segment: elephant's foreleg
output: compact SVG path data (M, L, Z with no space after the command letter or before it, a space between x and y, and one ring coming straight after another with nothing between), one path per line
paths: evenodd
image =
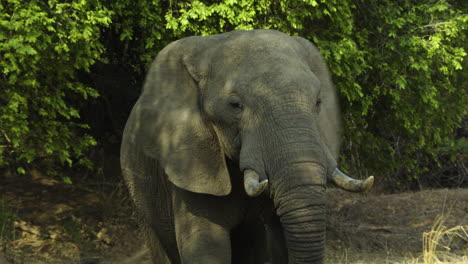
M227 228L220 223L221 211L216 205L206 201L201 197L206 197L206 195L193 194L182 190L173 192L173 198L174 216L176 237L181 263L200 264L227 264L231 263L231 255L230 232Z
M174 263L170 261L166 251L162 245L159 239L155 233L151 228L149 228L147 236L148 246L150 250L151 258L154 264L169 264Z

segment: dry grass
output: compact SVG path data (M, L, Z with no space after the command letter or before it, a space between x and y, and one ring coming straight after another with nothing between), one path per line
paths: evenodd
M333 261L333 263L348 264L368 264L373 263L396 264L468 264L468 225L460 225L453 227L446 227L446 221L449 216L445 215L439 215L432 226L431 230L423 233L423 237L422 254L418 257L402 257L387 255L387 256L376 254L375 256L369 255L363 255L363 259L350 261L348 258L348 253L345 249L339 259ZM453 252L452 247L459 248L461 244L464 249Z
M468 225L460 225L453 227L444 226L448 216L440 215L437 218L430 231L423 233L423 254L419 257L407 263L410 264L414 264L418 263L429 264L454 263L461 264L468 264ZM451 245L456 241L464 243L463 256L452 253Z

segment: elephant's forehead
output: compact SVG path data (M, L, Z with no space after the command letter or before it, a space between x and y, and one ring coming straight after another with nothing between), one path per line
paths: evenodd
M286 59L289 57L297 57L298 54L297 47L290 37L286 36L280 36L272 35L271 38L261 37L257 37L254 35L248 35L245 37L241 37L223 42L221 43L221 47L217 50L216 54L225 64L232 65L244 64L247 62L256 66L263 64L267 61L277 61Z
M261 64L266 64L269 62L278 61L285 57L298 56L298 43L294 39L287 35L280 32L268 30L254 31L236 31L223 34L223 39L218 36L213 36L218 40L215 45L209 47L208 51L211 55L212 61L227 66L233 66L243 64L247 62L253 66L258 66Z
M223 80L225 81L225 88L232 90L246 90L244 89L263 90L266 88L271 91L272 89L279 90L289 90L293 89L299 92L301 88L308 89L316 87L320 87L320 81L305 63L300 59L285 55L278 54L268 58L259 59L251 58L246 58L240 63L215 67L215 70L220 72Z
M243 32L240 34L233 34L232 37L227 38L224 43L225 48L231 51L243 50L244 51L266 52L277 51L282 49L286 49L290 48L291 41L291 37L279 32L271 31L253 31L249 32Z
M222 90L227 93L236 92L265 92L269 94L274 90L280 92L290 90L301 92L301 90L307 90L314 94L314 87L320 87L320 82L316 76L311 71L307 62L304 47L293 38L280 32L268 30L254 31L237 31L224 34L218 43L210 48L212 58L206 61L211 65L204 67L210 69L211 78L218 83L224 82ZM304 92L304 97L308 94Z

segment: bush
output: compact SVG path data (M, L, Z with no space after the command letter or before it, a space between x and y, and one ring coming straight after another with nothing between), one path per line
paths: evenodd
M466 71L462 72L462 63L466 56L468 16L463 1L380 1L374 0L358 1L224 1L216 3L205 1L178 2L166 13L167 27L180 37L188 35L206 35L236 29L270 28L277 29L292 35L304 36L316 44L327 61L333 75L334 82L340 91L345 126L342 165L361 176L376 172L394 186L417 179L440 167L449 167L454 165L451 161L466 163L466 148L461 148L455 132L460 125L468 104L466 77ZM444 176L439 174L436 180L432 178L425 183L436 186Z
M77 72L88 71L104 50L104 46L98 41L101 27L109 26L111 13L97 1L74 1L70 3L61 3L57 1L31 1L9 0L0 3L0 67L1 71L0 88L0 101L2 105L0 109L0 167L15 166L19 173L24 173L26 164L39 160L48 164L50 169L58 165L72 165L74 161L85 166L91 166L90 161L85 154L85 150L96 144L95 140L84 132L90 127L79 122L80 114L78 108L82 100L98 96L96 89L84 85L77 81Z
M429 170L433 171L438 167L452 166L441 162L447 154L467 156L468 152L458 152L456 141L456 129L460 127L468 102L466 81L462 83L463 73L466 79L466 71L462 72L463 61L466 57L468 16L462 6L443 1L358 1L355 18L357 31L355 41L359 48L366 51L365 61L368 66L365 71L355 76L355 80L362 89L362 95L354 96L345 95L344 103L347 141L345 149L349 156L355 158L352 163L360 168L366 167L381 173L388 180L399 183L416 179L425 181L423 175L430 175ZM437 178L432 182L426 182L433 186L439 185Z
M32 1L26 4L11 0L0 6L0 63L2 72L0 101L5 105L0 111L0 167L10 164L20 167L37 159L66 164L78 163L89 165L85 150L97 142L85 132L88 124L94 125L93 136L106 141L110 132L119 137L131 107L139 93L146 69L159 50L173 40L190 35L207 35L238 29L270 28L305 37L316 44L327 61L340 94L344 123L344 140L341 165L351 173L365 176L371 172L395 186L402 184L416 186L420 183L450 186L462 184L455 175L466 168L467 159L466 136L460 127L468 105L466 60L468 19L466 1L360 0L356 1L320 0L287 0L159 1L147 0L137 1L121 0L108 2L96 0L67 3ZM97 96L98 92L103 96L95 101L86 100ZM101 120L111 120L111 126ZM118 145L119 139L110 142Z

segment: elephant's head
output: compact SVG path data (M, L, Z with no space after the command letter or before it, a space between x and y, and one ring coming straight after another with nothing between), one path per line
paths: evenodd
M325 193L327 176L345 189L359 191L369 188L372 183L372 178L364 182L351 179L336 171L336 160L339 149L339 110L335 91L331 83L327 68L315 47L303 38L291 37L277 31L258 30L254 31L237 31L209 37L191 37L174 42L161 51L151 68L141 97L134 110L140 115L139 124L141 133L135 136L147 155L152 156L162 164L171 182L181 188L194 192L223 196L231 193L231 182L225 159L234 160L244 174L245 191L251 196L257 196L268 185L268 193L274 202L276 211L284 227L290 263L309 263L323 259L325 228Z

